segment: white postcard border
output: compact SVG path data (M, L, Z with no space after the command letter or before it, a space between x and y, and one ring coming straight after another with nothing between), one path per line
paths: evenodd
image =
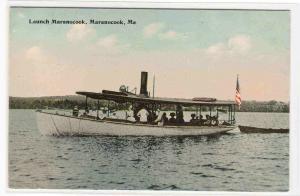
M207 3L191 2L185 3L181 1L166 1L162 2L144 1L89 1L36 1L16 0L14 1L9 1L8 4L1 2L5 5L1 7L1 15L4 20L1 24L1 35L0 39L1 47L0 53L4 56L0 58L1 68L0 73L3 79L0 86L2 94L1 99L1 108L3 112L0 113L1 125L1 165L1 193L13 195L30 195L33 193L37 195L49 195L65 193L70 194L87 194L126 195L300 195L300 151L300 132L300 77L297 75L300 74L300 48L299 44L300 26L298 25L300 16L300 8L299 4L291 3L283 3L284 1L277 3L271 3L272 1L265 3L227 3L221 2ZM230 192L190 191L151 191L147 190L143 191L98 190L57 190L45 189L41 190L25 189L19 189L17 190L8 188L8 98L8 53L9 37L8 33L9 19L9 7L16 7L61 7L110 8L148 8L197 9L238 9L287 10L291 10L291 39L290 37L291 47L290 88L290 161L290 172L289 181L290 190L287 192Z

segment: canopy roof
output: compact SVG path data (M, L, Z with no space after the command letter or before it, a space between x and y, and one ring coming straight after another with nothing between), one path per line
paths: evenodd
M87 92L83 91L80 91L75 93L81 95L94 99L110 100L121 103L128 102L135 102L153 104L170 104L177 105L177 104L185 106L197 106L195 105L202 106L224 106L235 105L235 101L214 101L210 102L204 101L194 101L191 99L168 98L161 98L157 97L153 98L149 97L143 97L133 94L129 94L125 95L120 93L120 94L114 93L116 94L105 93Z

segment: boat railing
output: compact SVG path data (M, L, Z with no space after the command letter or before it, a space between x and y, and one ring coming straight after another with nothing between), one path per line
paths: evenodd
M227 125L234 125L235 123L235 119L223 119L217 118L217 120L216 124L206 119L203 119L201 123L197 123L186 120L182 125L206 125L210 126ZM79 110L78 113L78 117L83 117L97 120L97 119L101 119L102 121L105 117L106 120L117 121L121 121L135 123L119 117L116 114L115 118L104 115L103 114L101 118L97 117L97 113L94 114L93 110L88 113L87 114L85 110ZM71 109L65 109L61 108L49 107L45 106L43 110L39 109L37 111L47 112L47 113L59 115L68 116L73 116L73 110Z

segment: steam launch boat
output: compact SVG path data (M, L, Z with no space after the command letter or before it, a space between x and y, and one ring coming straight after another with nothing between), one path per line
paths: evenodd
M148 72L141 72L141 85L139 94L129 91L128 86L122 85L118 91L103 90L102 92L90 92L80 91L75 93L79 95L85 96L85 108L81 108L74 106L73 110L49 109L37 110L37 124L42 134L59 135L106 135L123 136L127 135L136 136L177 136L210 135L223 133L235 129L235 101L219 101L214 98L198 97L191 99L163 98L154 97L154 81L153 84L153 92L151 97L147 89Z

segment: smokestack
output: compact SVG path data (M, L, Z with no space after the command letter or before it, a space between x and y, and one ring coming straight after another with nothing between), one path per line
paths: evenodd
M147 86L148 73L144 71L142 71L141 74L141 82L140 91L140 95L144 95L148 97Z

